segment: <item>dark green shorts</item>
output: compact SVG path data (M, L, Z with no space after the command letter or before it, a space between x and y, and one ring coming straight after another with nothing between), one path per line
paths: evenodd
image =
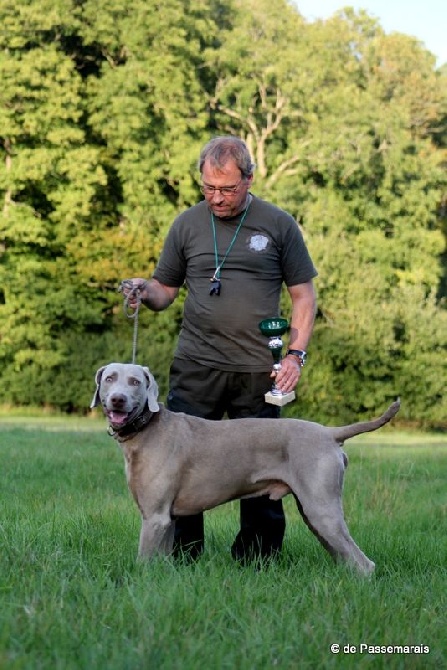
M214 420L219 420L226 414L230 419L256 417L261 418L279 418L280 408L265 402L264 394L272 388L271 372L261 373L233 372L219 370L207 367L190 360L174 358L170 371L170 380L167 406L171 411L184 412L191 415Z

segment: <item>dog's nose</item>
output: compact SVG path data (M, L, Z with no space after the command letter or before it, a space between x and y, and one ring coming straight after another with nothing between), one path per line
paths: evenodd
M125 395L116 393L111 396L110 399L111 402L114 407L121 407L125 404L126 400L126 399Z

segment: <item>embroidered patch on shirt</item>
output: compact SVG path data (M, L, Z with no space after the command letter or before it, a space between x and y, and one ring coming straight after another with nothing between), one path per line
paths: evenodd
M262 234L255 234L248 237L247 244L250 251L259 252L265 251L269 245L270 241L268 237Z

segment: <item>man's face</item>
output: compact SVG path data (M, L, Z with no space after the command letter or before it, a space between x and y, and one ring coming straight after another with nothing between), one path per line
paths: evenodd
M237 215L245 208L248 192L252 182L253 177L242 177L241 173L234 160L230 160L221 168L212 167L207 159L202 167L202 191L210 208L215 215L221 218L228 218Z

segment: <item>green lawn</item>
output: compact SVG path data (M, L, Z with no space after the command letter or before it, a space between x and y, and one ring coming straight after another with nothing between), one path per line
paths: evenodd
M345 568L335 565L298 516L292 496L286 499L288 526L284 550L279 562L261 570L237 567L228 552L238 526L238 504L231 503L206 514L207 550L199 563L188 567L162 558L147 566L136 563L140 516L126 488L121 451L105 431L105 423L92 420L0 420L1 521L0 590L0 669L171 670L246 670L320 668L447 668L446 606L447 602L447 436L381 431L346 443L350 461L345 483L344 507L353 538L378 567L372 579L361 579ZM398 646L411 646L421 653L402 653ZM340 653L331 653L331 645L340 645ZM385 653L380 646L394 645Z

